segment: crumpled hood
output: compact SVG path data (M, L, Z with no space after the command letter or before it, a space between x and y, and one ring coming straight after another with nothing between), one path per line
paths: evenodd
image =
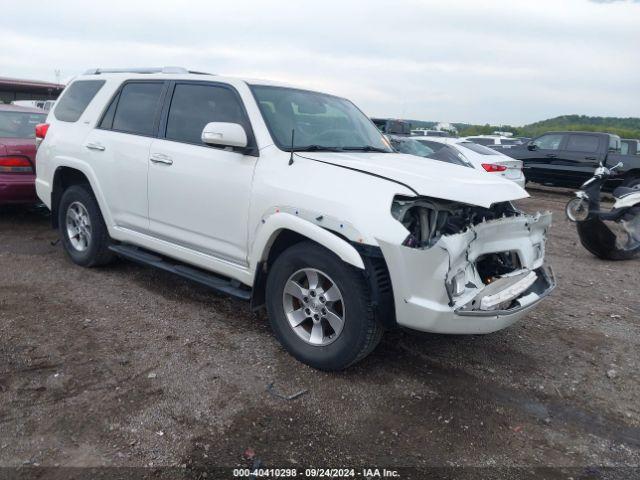
M300 152L300 156L370 173L407 185L416 191L419 195L459 202L488 208L494 203L521 199L529 196L526 191L512 181L497 177L489 173L472 168L451 164L441 161L400 153L356 152Z

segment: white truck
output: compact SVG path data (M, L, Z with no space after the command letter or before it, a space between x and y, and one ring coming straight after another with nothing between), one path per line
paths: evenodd
M72 261L87 268L106 264L116 255L181 275L226 294L250 301L254 309L265 307L276 337L294 357L314 367L327 370L344 369L373 351L385 329L401 326L423 331L454 334L489 333L511 325L554 289L555 281L544 261L546 233L551 221L550 214L526 215L510 203L528 194L515 183L468 168L394 152L377 128L354 104L343 98L269 82L202 74L174 68L90 71L70 82L44 125L38 126L37 194L52 211L53 226L59 230L63 247Z

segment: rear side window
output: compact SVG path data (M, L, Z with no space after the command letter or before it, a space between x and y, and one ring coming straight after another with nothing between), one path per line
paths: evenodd
M599 141L599 137L592 135L569 135L566 149L570 151L582 152L589 153L594 153L598 151Z
M161 96L164 85L162 82L137 83L137 82L125 84L120 93L115 109L112 128L121 132L147 136L152 136L155 132L155 125L157 114L159 109ZM107 119L111 107L111 105L104 118Z
M482 145L479 145L475 143L465 141L458 144L461 146L482 155L498 155L498 152Z
M166 139L182 142L197 144L202 144L201 135L206 124L212 122L228 122L241 124L247 129L244 121L243 108L233 91L228 88L214 85L186 84L177 84L172 98L167 121Z
M629 154L629 150L630 146L629 143L625 142L622 142L621 145L621 154L625 155Z
M399 152L423 157L426 157L434 153L434 150L429 147L422 142L416 140L411 138L406 138L390 137L389 139L393 147Z
M84 80L72 83L65 91L61 98L57 103L54 110L54 115L57 120L68 122L76 122L80 117L96 94L105 83L105 80Z
M540 149L551 150L558 150L563 138L563 134L547 134L535 139L532 143Z
M428 147L435 152L436 152L445 147L447 145L445 144L431 141L427 140L418 139L417 141L424 145Z

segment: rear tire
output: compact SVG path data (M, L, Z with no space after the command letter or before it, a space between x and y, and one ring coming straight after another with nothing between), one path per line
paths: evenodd
M73 262L81 266L88 267L102 266L109 263L115 258L115 254L108 249L111 241L97 202L89 186L85 185L74 185L65 190L61 198L58 210L58 226L61 241L66 253Z
M301 242L285 250L276 260L269 270L266 287L267 309L271 325L277 338L290 354L300 361L314 368L331 371L344 369L361 360L374 350L382 337L383 327L376 319L371 303L369 289L362 272L344 262L330 251L312 242ZM330 312L326 315L336 314L343 322L330 323L323 315L325 305ZM314 330L319 322L321 334L314 339ZM315 288L309 276L318 278ZM313 320L317 312L321 318ZM340 301L329 301L338 297ZM292 325L301 322L296 328ZM295 295L288 293L295 290Z

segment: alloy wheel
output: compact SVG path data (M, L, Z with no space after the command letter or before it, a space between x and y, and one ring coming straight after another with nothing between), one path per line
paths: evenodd
M292 274L286 282L283 294L283 306L290 328L306 343L316 346L325 346L331 344L339 337L344 327L345 315L345 307L343 297L336 283L327 275L319 270L311 268L304 268Z

